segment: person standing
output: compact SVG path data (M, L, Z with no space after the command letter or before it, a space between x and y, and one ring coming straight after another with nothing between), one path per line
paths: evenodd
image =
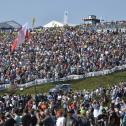
M31 116L28 111L28 109L25 109L24 112L24 114L22 118L22 126L30 126L31 124Z
M77 126L77 122L72 116L73 113L72 110L70 111L68 111L66 121L66 126Z
M56 122L56 126L65 126L66 122L66 120L64 116L63 115L63 110L58 110L56 113L57 121Z
M44 112L44 116L45 115L44 119L40 120L40 126L54 126L55 125L53 119L50 114L49 110L47 108Z
M16 126L16 122L12 117L8 111L5 115L6 119L4 126Z

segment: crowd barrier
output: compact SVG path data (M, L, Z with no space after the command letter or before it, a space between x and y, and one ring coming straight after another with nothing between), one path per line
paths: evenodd
M108 69L100 71L85 73L85 75L70 75L62 78L58 78L44 79L36 79L33 81L23 84L17 85L18 88L31 87L31 86L44 84L52 82L65 81L70 80L85 79L83 78L93 77L107 75L117 71L125 70L126 68L126 63L125 65L119 66L117 66L111 69ZM0 90L3 90L10 87L12 85L10 84L2 84L4 85L0 85Z

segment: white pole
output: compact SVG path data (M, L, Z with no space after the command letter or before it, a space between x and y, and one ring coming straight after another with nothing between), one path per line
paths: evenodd
M64 14L64 25L68 24L68 11L65 11Z

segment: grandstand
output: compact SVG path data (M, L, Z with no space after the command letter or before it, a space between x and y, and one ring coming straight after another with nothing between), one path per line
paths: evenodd
M58 126L57 121L59 118L63 119L64 126L68 123L68 119L73 119L72 114L76 116L76 122L74 119L74 126L78 126L78 124L84 125L80 119L85 120L85 124L96 126L103 124L107 124L105 126L111 125L116 126L120 126L122 120L125 117L126 103L125 99L126 95L125 69L126 71L126 25L125 21L121 22L104 22L96 24L86 24L75 26L50 27L46 28L41 27L29 30L26 25L22 26L13 21L9 21L0 24L1 31L0 36L0 90L8 91L10 89L11 96L7 94L0 98L0 111L2 115L0 117L1 122L6 123L12 119L14 124L25 126L27 122L29 126L32 124L36 124L40 126L44 124L47 126L47 122L44 121L48 118L50 119L48 126ZM49 94L47 89L54 87L54 83L66 83L66 81L72 83L73 90L68 93L62 92ZM119 71L125 71L121 73L114 73ZM20 92L24 95L19 95L19 88ZM33 117L36 121L32 123ZM28 121L25 120L26 116L28 117ZM27 91L23 89L28 88ZM115 120L113 122L109 119ZM12 87L12 90L9 88ZM113 112L113 116L111 116ZM16 117L18 117L18 121Z
M0 31L19 31L17 30L21 29L21 25L15 21L12 20L12 21L1 22L0 25Z

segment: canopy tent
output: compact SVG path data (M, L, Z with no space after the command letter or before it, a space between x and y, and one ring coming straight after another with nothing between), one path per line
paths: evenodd
M7 21L5 22L1 22L0 25L0 30L17 30L21 29L22 26L18 23L15 21Z
M48 28L53 27L61 27L65 26L61 23L57 21L53 21L55 20L52 21L42 27Z

